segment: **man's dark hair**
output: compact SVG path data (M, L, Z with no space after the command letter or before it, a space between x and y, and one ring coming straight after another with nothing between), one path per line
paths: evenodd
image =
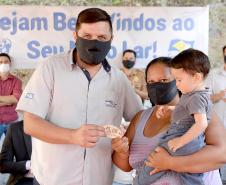
M104 21L109 23L110 29L112 33L112 24L110 15L105 11L99 8L89 8L84 10L79 13L78 18L76 24L76 31L78 31L79 30L82 23L94 23Z
M123 51L123 55L124 57L125 53L133 53L136 59L136 52L135 51L131 49L128 49Z
M210 62L208 56L206 55L202 52L198 50L192 49L191 48L186 50L185 50L180 53L172 59L170 63L170 67L177 69L179 69L181 68L190 74L193 75L196 73L202 73L204 78L208 75L210 68Z
M7 57L11 63L11 59L10 56L6 53L0 53L0 57Z
M226 45L222 48L223 52L223 54L226 49Z

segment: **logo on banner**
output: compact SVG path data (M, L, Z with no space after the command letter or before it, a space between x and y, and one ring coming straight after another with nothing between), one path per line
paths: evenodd
M189 41L177 39L173 39L175 40L171 40L171 42L170 42L168 51L173 51L180 52L189 48L193 48L194 44L194 41Z
M0 42L0 53L9 53L10 49L12 45L11 40L7 39L2 39Z

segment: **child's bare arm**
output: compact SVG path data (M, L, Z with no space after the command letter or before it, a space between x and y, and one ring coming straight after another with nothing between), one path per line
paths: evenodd
M208 125L207 120L206 114L202 114L198 113L196 114L194 114L195 124L192 125L192 126L183 136L175 138L169 141L168 144L169 148L173 151L175 151L196 138L201 134L204 132Z

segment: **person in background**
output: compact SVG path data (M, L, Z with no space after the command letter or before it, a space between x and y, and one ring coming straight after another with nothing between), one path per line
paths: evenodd
M225 129L226 127L226 45L225 45L222 50L223 52L223 59L220 68L213 69L206 80L206 86L210 88L212 95L211 94L211 99L213 103L213 108L218 116L221 120L223 122ZM226 166L223 166L220 170L223 183L226 184Z
M134 66L136 62L136 53L134 50L128 49L124 51L123 50L122 62L123 66L121 70L124 72L130 81L136 92L141 98L144 103L144 100L148 99L148 96L146 88L145 76L144 71L143 71L140 69L135 69Z
M15 110L17 103L22 93L22 81L10 73L10 69L12 65L12 63L11 59L9 55L5 53L0 53L0 139L3 133L7 134L6 133L7 129L10 123L14 122L18 120L18 115L16 111Z
M33 185L33 175L31 172L31 161L30 163L32 147L31 144L31 137L23 132L23 121L19 121L19 122L14 123L9 126L2 148L0 155L0 172L3 173L9 173L11 174L8 180L7 185Z

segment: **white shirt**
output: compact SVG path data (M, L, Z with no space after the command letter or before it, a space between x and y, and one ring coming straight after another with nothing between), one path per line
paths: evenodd
M113 67L107 70L102 66L101 68L89 83L81 68L73 64L72 59L73 51L53 56L49 58L39 66L28 83L17 106L17 110L29 112L49 121L51 123L64 128L78 128L85 123L102 125L107 124L111 124L119 126L123 117L127 120L131 120L135 113L142 109L142 104L129 82L126 76L119 70ZM111 145L111 140L108 138L100 138L97 144L94 148L84 148L77 145L67 144L51 144L32 137L32 147L31 168L35 177L41 185L111 185L113 177L112 162L111 156L112 152Z
M206 80L206 86L209 87L213 95L214 94L218 93L222 90L226 89L226 72L223 67L218 69L215 69L211 71ZM224 124L224 125L226 129L226 104L223 100L219 100L219 101L213 104L213 109L214 109L216 113Z
M125 184L132 184L133 178L132 176L133 170L129 172L125 172L116 166L114 164L114 171L115 171L114 175L114 179L113 181L118 183Z

